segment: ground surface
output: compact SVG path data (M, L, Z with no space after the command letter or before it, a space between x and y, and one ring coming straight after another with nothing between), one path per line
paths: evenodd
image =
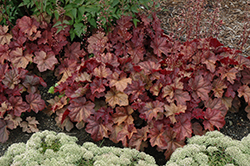
M223 0L221 4L221 17L224 23L222 30L218 37L221 42L226 46L238 48L238 43L240 39L240 34L242 34L244 25L241 22L245 19L244 17L246 9L247 1L243 1L239 0L235 2L230 0ZM221 130L221 132L233 138L239 140L250 133L250 122L246 115L245 111L243 109L239 109L237 113L228 113L225 118L226 124ZM182 0L168 0L164 2L162 1L161 7L169 10L164 12L159 12L160 19L163 23L163 27L166 31L170 29L169 24L169 18L173 17L179 14L181 9L183 9L185 6ZM0 156L3 155L7 148L13 143L22 142L26 142L30 138L31 134L25 133L22 132L21 128L18 128L10 132L10 136L8 141L4 144L0 143ZM39 130L52 130L58 132L63 132L60 128L56 126L53 116L51 117L40 111L37 115L31 113L38 120L40 124L38 126ZM44 79L49 81L48 83L48 87L44 89L40 88L41 94L43 99L47 100L52 98L53 96L47 93L48 88L58 81L53 77L53 73L48 72L43 74ZM92 141L89 134L85 132L85 129L79 130L75 128L69 132L65 132L69 135L78 137L78 142L81 146L85 141ZM155 148L150 147L146 149L146 153L147 153L155 157L157 164L162 165L166 163L163 153L157 152ZM115 146L122 147L122 144L115 144L111 141L107 139L103 141L96 142L97 145L108 146ZM245 56L250 55L250 41L248 40L243 48L243 52ZM210 0L210 4L207 8L210 10L215 10L212 6L214 2Z

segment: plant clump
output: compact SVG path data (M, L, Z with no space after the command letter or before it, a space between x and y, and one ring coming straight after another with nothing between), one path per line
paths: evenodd
M211 131L202 136L196 136L192 137L187 140L188 144L181 148L176 149L170 158L170 159L166 164L166 166L215 166L213 165L220 166L248 166L250 162L250 148L249 144L250 140L250 134L242 139L241 141L235 140L229 137L224 135L218 131Z
M57 165L66 166L72 165L104 166L117 165L144 166L156 166L155 161L153 157L144 153L145 152L140 152L134 149L124 148L123 149L114 147L99 147L93 143L89 142L84 143L82 146L76 144L77 138L75 137L69 136L64 133L57 133L52 131L44 130L46 131L34 133L31 137L26 144L22 143L16 143L11 145L2 157L0 157L0 166L18 165L29 166L39 165L43 166L52 165Z

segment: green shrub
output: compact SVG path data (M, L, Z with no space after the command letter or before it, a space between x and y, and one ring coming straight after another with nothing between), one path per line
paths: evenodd
M0 0L0 25L4 25L15 24L16 20L24 15L24 13L21 8L18 7L21 2L22 1L16 0Z
M84 143L82 146L76 144L77 138L75 137L69 136L64 133L58 133L51 131L44 130L46 131L34 133L26 144L22 143L16 143L10 146L4 155L0 159L0 165L3 166L15 165L30 166L38 165L51 166L58 165L62 166L77 165L84 165L93 166L91 165L106 166L119 165L123 166L127 165L132 166L152 166L156 165L153 157L148 155L143 152L140 152L134 149L125 148L107 147L99 147L93 143L89 142Z
M57 21L56 25L59 31L65 27L65 24L73 27L70 32L70 36L73 41L76 35L81 38L85 34L93 29L98 28L98 29L102 28L106 30L109 26L114 24L116 20L120 18L122 14L123 15L131 15L135 17L136 14L140 8L142 6L146 8L152 7L155 4L154 1L148 0L87 0L46 0L40 1L28 0L24 0L19 6L25 6L31 10L33 14L41 18L55 18ZM135 24L138 20L134 18L133 20Z
M166 166L224 166L249 166L250 160L250 134L246 137L244 137L241 141L235 140L229 137L224 135L218 131L208 132L202 136L195 136L188 139L188 144L182 148L178 148L172 155L170 159L166 164Z

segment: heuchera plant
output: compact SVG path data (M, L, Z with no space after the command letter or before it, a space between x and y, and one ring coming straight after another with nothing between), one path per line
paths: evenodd
M38 93L37 86L40 85L47 86L45 82L39 76L29 75L27 70L20 68L16 68L10 65L6 64L0 64L0 104L1 102L0 111L0 142L4 142L8 140L9 134L9 129L14 129L18 126L22 127L24 132L34 132L38 131L37 126L38 122L34 119L36 118L28 116L24 122L21 117L22 113L27 112L33 111L37 113L45 108L45 101L41 99L41 95Z
M53 28L52 24L48 24L45 22L40 23L34 18L32 18L25 16L17 20L16 25L12 28L11 33L12 34L8 33L8 26L0 26L0 34L1 32L0 41L0 61L2 64L6 61L10 62L15 67L27 68L28 64L32 62L35 63L39 71L43 72L47 70L53 70L58 61L56 57L67 43L66 37L69 36L69 27L67 26L64 30L57 33L57 28Z
M0 68L1 72L0 77L0 99L1 103L0 110L0 141L5 142L8 138L9 133L8 129L15 129L18 125L22 127L24 132L33 132L38 131L37 126L38 122L33 117L27 117L25 123L20 117L23 112L29 112L32 110L37 113L39 111L45 109L45 101L41 99L41 95L37 89L38 85L47 86L43 79L26 70L31 62L35 63L39 71L43 72L47 70L54 70L55 64L58 63L56 56L67 43L66 38L69 34L67 30L56 33L57 29L52 27L52 25L45 23L41 24L34 19L26 16L25 16L17 20L16 24L11 31L11 33L8 33L8 26L0 26Z
M101 140L105 137L117 143L121 141L123 145L138 149L142 149L147 146L148 140L151 146L156 146L160 150L165 150L167 160L175 149L185 144L185 139L190 137L194 134L202 135L208 130L221 129L225 123L224 118L228 110L238 107L240 103L239 98L243 96L246 102L250 103L250 92L248 75L250 67L249 58L242 57L239 51L224 47L218 40L212 37L208 38L196 39L182 43L174 40L169 36L165 35L160 25L160 21L155 14L150 18L142 14L138 18L141 22L135 27L129 16L125 16L117 21L117 26L107 35L103 32L98 32L89 38L87 49L89 54L94 54L93 58L81 58L77 54L73 56L67 54L60 66L60 73L65 75L65 71L71 71L66 81L62 80L54 89L65 96L50 100L52 111L57 113L56 121L60 127L69 131L73 128L75 121L77 129L83 128L86 124L86 130L95 141ZM74 52L80 51L79 45Z

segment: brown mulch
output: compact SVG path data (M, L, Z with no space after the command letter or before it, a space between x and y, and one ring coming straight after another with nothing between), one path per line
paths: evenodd
M219 17L223 22L222 27L221 25L221 30L218 36L218 40L226 46L237 49L240 49L242 36L245 28L246 28L246 32L250 33L250 0L207 0L207 4L205 7L207 13L211 13L215 10L219 2L221 6L220 8ZM162 22L162 27L168 31L169 29L171 32L171 25L174 25L171 21L174 17L180 16L181 12L187 5L187 0L163 0L159 3L161 3L161 8L168 11L162 11L158 13L159 17ZM250 55L250 39L248 36L248 39L244 45L242 49L243 55L248 56ZM201 22L205 24L208 18L204 18Z

